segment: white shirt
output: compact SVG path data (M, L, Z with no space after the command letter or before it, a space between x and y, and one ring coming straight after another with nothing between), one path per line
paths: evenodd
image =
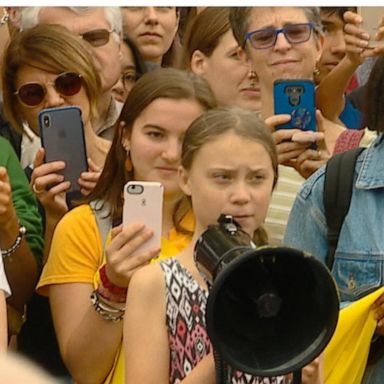
M11 291L6 277L3 264L3 260L1 256L0 257L0 290L3 290L5 294L6 298L7 297L11 295Z

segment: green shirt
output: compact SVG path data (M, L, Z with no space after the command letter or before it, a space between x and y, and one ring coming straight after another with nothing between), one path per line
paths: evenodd
M8 141L0 137L0 166L6 167L12 190L12 199L19 221L26 229L26 239L39 265L42 263L44 241L43 240L42 220L37 207L37 201L30 187L28 180L12 147Z

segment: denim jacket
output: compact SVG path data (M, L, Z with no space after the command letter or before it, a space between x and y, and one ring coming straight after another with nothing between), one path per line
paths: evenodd
M384 280L383 272L384 266L384 136L380 134L371 146L360 154L356 162L351 205L341 229L332 273L339 289L342 306L347 302L354 301L382 285ZM323 194L325 167L322 167L305 182L299 192L290 213L283 244L308 252L325 263L328 247L326 235L327 227L324 213Z

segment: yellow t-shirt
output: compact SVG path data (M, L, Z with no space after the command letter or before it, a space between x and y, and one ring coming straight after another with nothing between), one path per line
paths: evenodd
M99 276L98 271L105 262L101 236L97 224L95 216L89 205L82 205L75 208L65 215L57 226L53 238L49 257L37 286L37 292L47 296L49 292L49 286L53 284L72 283L87 283L97 286ZM155 261L175 256L189 244L191 236L178 233L175 229L171 229L168 239L162 238L160 255ZM122 343L116 355L115 363L105 383L124 384L124 363ZM193 231L195 225L192 210L183 219L182 224L184 228ZM110 239L108 235L107 244Z

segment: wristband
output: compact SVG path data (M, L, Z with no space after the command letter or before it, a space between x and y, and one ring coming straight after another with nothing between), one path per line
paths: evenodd
M127 287L120 287L112 283L108 278L106 272L106 265L103 265L101 269L100 267L99 273L100 277L103 287L110 291L112 294L125 297L127 294Z
M25 227L20 225L19 228L18 234L12 246L6 250L1 250L1 254L4 259L12 255L18 248L21 244L23 238L26 232L26 228Z

